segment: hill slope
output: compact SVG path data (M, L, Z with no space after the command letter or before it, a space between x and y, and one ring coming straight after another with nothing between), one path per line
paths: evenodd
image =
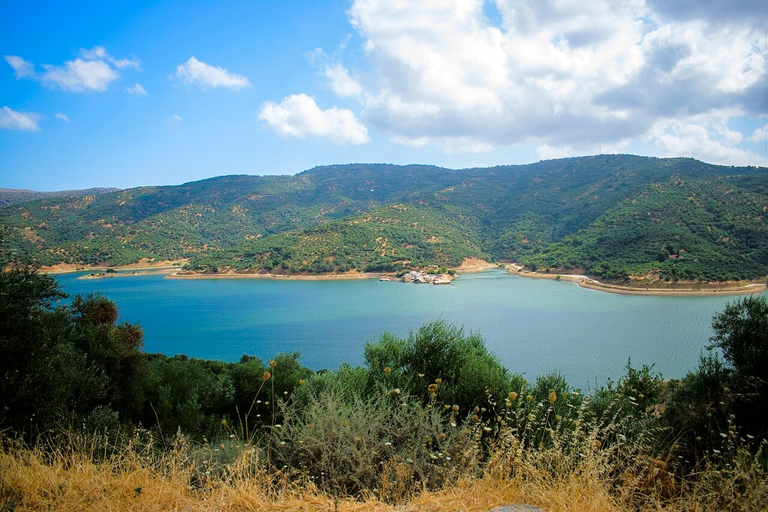
M190 258L190 268L200 270L230 269L256 271L309 272L356 270L387 270L432 265L457 265L465 257L479 256L502 261L517 261L533 268L583 268L593 276L623 279L633 275L667 279L754 279L768 274L768 232L764 218L768 203L768 169L714 166L690 159L663 159L623 155L603 155L541 162L535 164L459 170L413 165L356 164L320 167L292 176L226 176L170 187L144 187L94 196L70 198L46 198L0 209L0 223L5 227L7 243L18 259L44 265L60 263L120 265L146 258Z
M31 190L0 188L0 207L2 207L48 197L70 197L77 196L94 195L118 191L121 189L113 188L108 188L99 187L82 190L73 190L46 192L33 191Z

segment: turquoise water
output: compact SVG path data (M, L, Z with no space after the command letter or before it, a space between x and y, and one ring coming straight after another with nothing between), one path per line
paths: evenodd
M521 278L497 269L477 274L465 274L448 286L419 285L373 280L337 281L285 281L246 279L206 280L178 280L156 275L77 281L77 273L57 277L68 294L100 292L119 304L122 321L139 322L145 331L145 351L235 362L246 353L266 359L279 352L301 352L301 362L312 369L335 368L341 363L363 364L363 346L367 340L375 341L385 330L402 336L431 320L442 319L483 335L487 346L511 371L523 373L530 378L558 369L573 386L584 387L622 376L629 357L634 365L651 364L666 377L676 379L695 367L711 333L711 318L735 297L656 297L617 295L579 288L572 283Z

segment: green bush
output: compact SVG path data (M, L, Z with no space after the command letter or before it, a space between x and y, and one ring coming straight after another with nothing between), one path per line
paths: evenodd
M284 408L285 421L274 429L274 464L297 472L328 492L351 495L367 490L377 490L380 497L387 501L399 502L418 490L439 488L465 474L465 469L476 464L476 451L470 431L459 428L455 419L432 404L425 407L421 402L400 394L384 391L368 398L337 393L332 389L328 389L300 404L288 403Z
M370 373L370 389L376 389L375 384L382 384L389 388L399 388L410 395L423 397L429 400L430 386L437 385L436 394L440 402L450 405L458 405L463 414L477 406L482 407L505 396L510 389L510 376L507 370L493 354L489 353L481 336L475 332L466 337L462 329L448 324L443 321L435 321L422 326L415 332L411 332L406 339L400 339L390 334L383 334L377 343L368 343L365 347L365 357Z
M34 435L49 429L64 429L83 422L98 408L101 418L110 417L109 409L128 416L141 408L143 356L140 351L142 334L137 324L117 324L117 308L111 301L99 296L75 297L70 306L56 303L65 297L53 278L25 269L0 272L0 354L0 407L3 411L2 426L20 434Z
M701 357L698 367L679 381L670 382L669 396L664 405L665 409L662 419L676 435L679 449L685 456L687 461L694 461L697 455L718 448L722 440L722 435L727 432L735 398L735 390L730 389L733 385L733 374L718 357L709 355Z

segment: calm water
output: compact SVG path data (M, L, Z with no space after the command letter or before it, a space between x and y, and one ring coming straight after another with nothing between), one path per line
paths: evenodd
M122 320L140 323L145 331L145 351L233 361L247 353L266 359L279 352L301 351L301 363L313 369L336 368L340 363L363 364L363 344L387 331L403 336L428 321L442 319L483 335L488 348L512 371L523 373L530 378L558 369L572 385L584 387L622 376L628 357L634 366L651 364L666 377L680 377L694 367L711 334L711 317L735 297L655 297L616 295L579 288L571 283L521 278L498 270L463 275L448 287L365 280L349 281L193 280L165 279L159 275L78 281L75 274L58 277L68 294L99 292L118 303Z

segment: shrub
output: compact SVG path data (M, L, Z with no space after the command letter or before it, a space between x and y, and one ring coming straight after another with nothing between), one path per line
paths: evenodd
M723 312L715 316L712 324L715 334L710 340L713 344L709 347L722 349L723 356L729 367L733 369L735 378L733 387L741 395L735 404L736 415L744 422L744 427L749 434L764 436L768 433L768 299L764 296L751 296L727 305Z
M417 490L439 488L465 474L465 469L476 464L475 451L470 433L458 427L455 418L452 422L434 406L425 406L409 397L386 391L367 399L341 394L328 390L311 397L308 404L288 404L284 406L285 422L274 429L274 465L289 468L327 492L337 494L352 495L365 490L378 492L380 497L390 502L398 502L410 496Z
M502 399L510 389L510 374L495 356L488 352L481 336L475 332L466 337L462 329L438 320L420 327L415 333L411 332L406 339L400 339L390 334L382 335L378 343L365 345L365 357L370 373L370 389L375 389L375 383L382 383L392 388L399 388L411 395L429 398L429 386L437 383L437 397L443 404L459 405L462 414L477 406L487 406L489 401ZM385 368L390 368L390 372L385 374Z
M55 304L65 297L53 278L23 269L0 273L0 360L0 407L3 411L3 428L9 427L16 433L33 435L49 429L65 429L82 422L97 406L102 413L108 409L127 414L140 406L141 372L143 361L140 351L142 334L138 326L130 324L117 324L117 307L109 300L99 296L75 297L71 306Z

